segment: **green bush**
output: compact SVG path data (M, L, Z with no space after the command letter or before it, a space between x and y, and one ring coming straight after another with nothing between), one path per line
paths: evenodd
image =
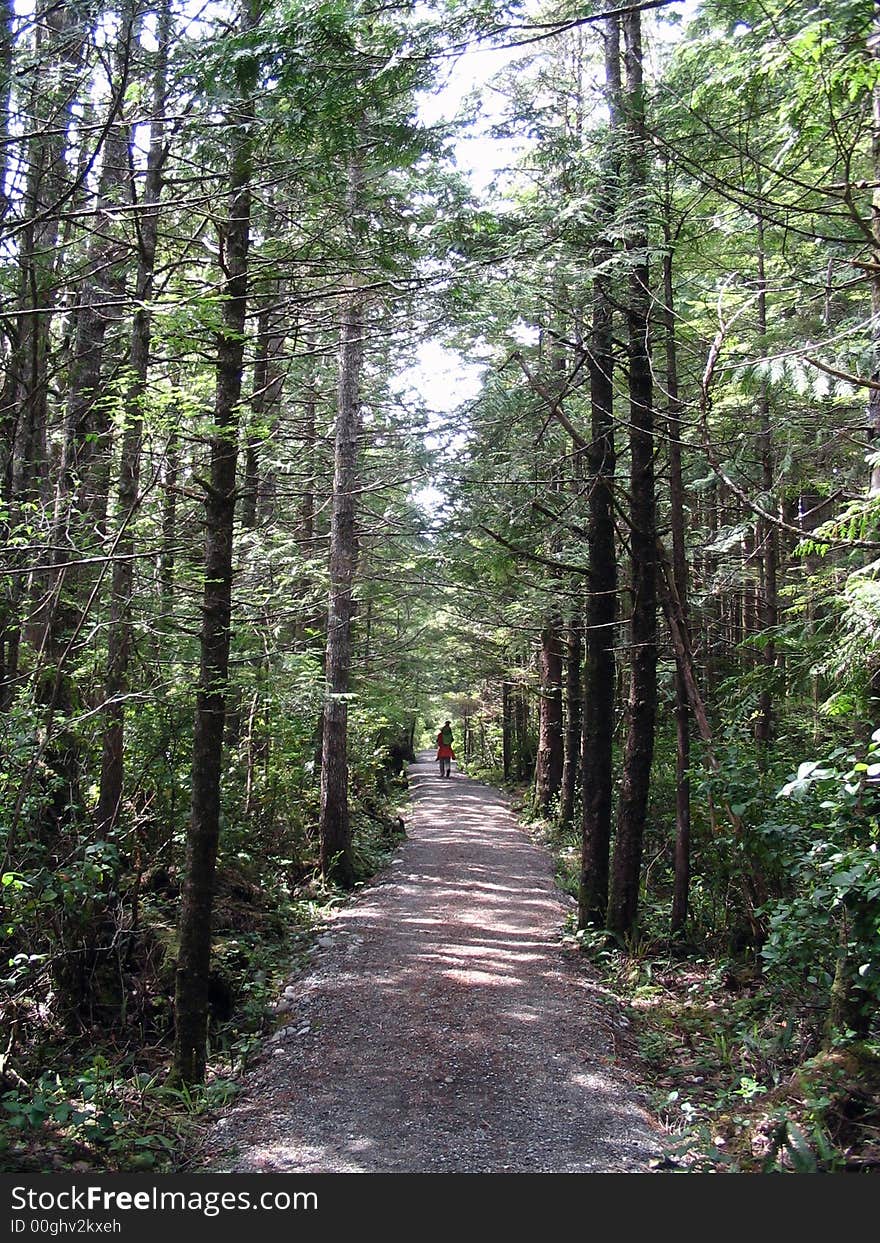
M837 751L825 762L805 761L778 793L791 809L792 824L786 857L790 871L790 892L766 903L769 935L761 952L768 976L793 991L813 993L817 1005L826 1006L828 1038L868 1035L880 1001L880 818L880 730L875 732L864 759Z

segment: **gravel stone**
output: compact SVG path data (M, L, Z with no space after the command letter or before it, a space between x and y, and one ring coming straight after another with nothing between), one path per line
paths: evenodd
M570 900L555 887L551 857L516 824L502 795L459 774L441 780L429 752L409 769L413 807L399 861L332 917L333 934L320 959L307 966L295 989L312 1021L277 1031L268 1054L287 1053L287 1062L262 1056L242 1078L243 1092L225 1109L221 1125L208 1127L189 1167L219 1172L651 1172L663 1151L663 1133L649 1115L637 1079L616 1044L613 1008L590 966L561 935ZM296 1047L280 1043L295 1033Z

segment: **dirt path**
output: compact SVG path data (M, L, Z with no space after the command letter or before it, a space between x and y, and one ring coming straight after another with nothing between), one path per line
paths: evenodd
M560 944L567 899L554 886L549 857L518 828L498 793L459 774L442 780L426 752L410 770L413 804L407 839L380 880L334 917L311 969L291 982L288 1024L247 1076L244 1094L206 1134L202 1167L222 1172L644 1172L661 1141L614 1060L614 1020L584 963Z

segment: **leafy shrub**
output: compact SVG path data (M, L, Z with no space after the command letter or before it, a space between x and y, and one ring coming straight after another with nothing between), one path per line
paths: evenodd
M769 934L761 953L769 976L791 990L813 992L817 1005L828 1005L828 1036L867 1035L880 999L880 860L878 853L880 801L880 730L874 732L865 760L837 751L825 762L805 761L778 793L793 808L791 842L787 857L791 878L791 892L766 903Z

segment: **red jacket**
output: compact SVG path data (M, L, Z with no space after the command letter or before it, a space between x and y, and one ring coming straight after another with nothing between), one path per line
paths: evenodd
M442 734L442 730L437 736L436 740L438 748L436 759L448 758L451 759L456 757L451 745L443 741Z

